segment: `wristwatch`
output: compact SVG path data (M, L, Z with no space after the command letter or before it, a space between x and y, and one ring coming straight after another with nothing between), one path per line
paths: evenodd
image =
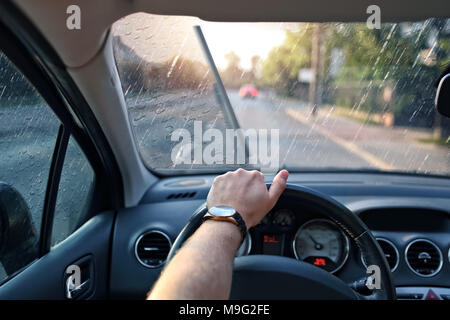
M242 236L242 242L246 236L247 228L245 222L242 217L234 208L227 206L216 206L209 208L208 213L203 217L203 221L209 220L230 222L238 226L241 232Z

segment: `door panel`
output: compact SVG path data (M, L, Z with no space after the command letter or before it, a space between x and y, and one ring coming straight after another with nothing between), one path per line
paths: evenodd
M65 290L67 280L66 271L67 267L82 258L90 255L92 259L92 267L89 275L93 286L91 296L79 296L85 299L104 299L108 297L109 262L109 256L111 241L111 236L115 213L111 211L96 215L65 240L52 249L50 252L30 265L20 273L5 283L0 288L0 299L67 299ZM83 270L89 269L81 267L81 278L83 282L88 279L83 275Z

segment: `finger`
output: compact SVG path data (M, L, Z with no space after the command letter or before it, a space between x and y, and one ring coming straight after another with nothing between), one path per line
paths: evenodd
M287 180L290 173L286 170L281 170L274 178L269 190L269 197L274 205L278 200L282 193L285 189Z

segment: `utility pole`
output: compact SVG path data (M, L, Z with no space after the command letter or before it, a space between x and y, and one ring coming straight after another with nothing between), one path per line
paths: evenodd
M435 114L433 124L433 138L438 139L442 137L441 115L437 112L436 108L434 108L434 112ZM436 39L435 41L440 44L439 40L441 33L441 29L439 25L438 25L436 29L437 30ZM437 50L438 52L440 48L437 48ZM433 48L428 49L431 51L432 49Z
M313 116L315 116L321 103L322 93L322 82L320 78L321 62L322 64L321 57L322 27L322 23L315 23L313 27L312 45L311 58L311 68L312 78L310 83L309 92L309 107Z

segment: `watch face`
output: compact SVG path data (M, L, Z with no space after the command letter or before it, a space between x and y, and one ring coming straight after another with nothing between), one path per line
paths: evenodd
M222 217L229 217L233 216L236 212L232 207L224 206L216 206L209 209L209 213L213 215L213 216Z

